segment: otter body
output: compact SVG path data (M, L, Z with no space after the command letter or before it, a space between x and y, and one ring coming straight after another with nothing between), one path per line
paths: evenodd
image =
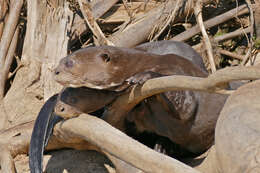
M206 72L207 71L204 65L202 57L190 46L187 44L183 42L174 41L166 40L162 40L164 41L150 42L146 43L136 46L135 49L145 51L149 53L157 54L159 55L174 54L182 57L191 61L195 65L196 65L202 70Z
M206 77L207 73L192 62L180 56L172 54L160 55L150 53L140 50L107 46L100 47L92 47L79 50L61 60L59 65L55 71L55 77L56 81L64 85L75 87L85 86L91 88L121 92L130 92L125 88L137 83L142 83L151 78L170 75L181 75L202 77ZM178 144L182 147L194 153L200 153L208 149L213 144L215 126L217 119L227 97L217 94L188 91L170 91L146 99L134 108L127 116L126 121L134 122L138 131L141 132L146 131L155 133L159 135L167 137L173 142Z

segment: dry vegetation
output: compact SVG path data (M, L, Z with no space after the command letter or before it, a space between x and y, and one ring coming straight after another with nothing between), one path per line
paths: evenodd
M260 72L257 65L260 61L259 49L260 45L260 10L254 10L260 7L260 0L238 0L134 0L128 1L108 0L94 0L90 1L74 0L67 1L59 0L36 1L32 0L0 0L0 131L0 144L1 152L0 157L2 172L14 172L13 160L16 156L17 172L28 172L28 167L19 167L23 159L25 163L27 158L20 155L28 153L28 146L34 121L43 103L52 95L60 91L62 87L53 80L52 72L61 58L78 49L91 45L111 45L125 47L133 47L144 42L163 40L185 41L201 54L208 71L213 74L205 79L197 79L193 86L186 86L182 81L194 81L195 78L169 77L168 86L156 86L157 81L147 81L141 91L138 85L133 92L137 93L131 101L125 104L120 100L117 104L125 109L130 109L139 101L147 97L170 89L174 90L180 88L229 94L218 85L234 80L254 80L260 78ZM151 158L156 158L164 168L164 172L199 172L171 158L164 158L163 154L158 155L153 151L145 148L102 121L91 117L79 117L56 127L54 134L58 138L51 148L57 149L64 147L81 148L87 141L96 145L103 150L147 172L157 171L163 169ZM95 123L107 128L106 132L110 139L105 139L108 145L103 145L98 129ZM125 153L129 151L129 147L138 159L133 158L129 160ZM117 150L113 150L115 142L121 140ZM144 157L139 152L148 154ZM118 139L117 133L122 136ZM88 128L83 128L84 124ZM163 162L158 158L162 158Z

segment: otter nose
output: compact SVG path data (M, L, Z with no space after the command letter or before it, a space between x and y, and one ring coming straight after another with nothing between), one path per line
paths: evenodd
M54 70L55 75L59 75L60 71L57 69Z

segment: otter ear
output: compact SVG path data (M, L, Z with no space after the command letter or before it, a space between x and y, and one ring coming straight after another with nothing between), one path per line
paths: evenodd
M109 55L105 53L104 53L100 55L104 62L108 63L111 59Z

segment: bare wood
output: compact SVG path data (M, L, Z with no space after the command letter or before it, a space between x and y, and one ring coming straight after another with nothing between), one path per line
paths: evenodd
M104 0L95 0L90 3L91 6L91 10L94 18L96 19L100 17L106 13L111 7L119 1L120 0L108 0L110 1Z
M131 20L132 22L133 14L130 10L126 0L122 0L123 4L124 7L127 13L129 18L130 18L130 22Z
M115 156L148 173L156 172L157 173L174 173L196 173L200 172L174 159L160 153L156 152L140 143L132 139L123 133L102 120L96 117L87 114L83 114L77 118L70 119L62 123L58 124L55 128L55 130L61 130L65 133L69 133L79 137L96 145L105 151Z
M174 9L169 16L164 25L157 34L153 37L152 41L155 41L163 32L171 22L173 22L178 14L177 13L178 10L182 7L183 3L181 3L181 0L177 0L176 5L175 3L175 7Z
M124 117L134 106L146 98L150 97L150 96L169 91L188 90L210 92L225 93L222 89L225 87L228 82L238 80L253 80L260 79L260 69L256 67L252 66L253 67L228 67L217 71L206 78L176 75L157 78L151 79L147 81L142 85L137 85L132 88L131 92L121 96L119 99L117 99L104 115L104 119L111 124L114 125L120 129L122 129L121 124ZM231 94L227 91L226 94Z
M231 10L225 13L208 20L204 22L205 28L207 29L211 27L215 26L224 22L236 16L242 15L248 13L248 9L247 9L246 5L242 5L237 8ZM180 41L184 41L199 33L200 31L200 29L198 25L196 25L188 30L181 33L171 39L171 40Z
M92 14L95 19L97 19L104 15L118 0L108 0L110 1L104 0L95 0L90 3L91 9ZM86 25L86 22L80 16L76 14L74 20L73 18L73 23L71 27L71 33L72 33L71 37L72 37L71 39L75 41L76 39L77 41L78 37L85 33L86 33L90 30L89 29Z
M83 6L82 0L78 0L78 2L80 6L80 8L85 20L93 34L94 34L98 41L96 44L101 45L113 45L113 43L106 38L104 34L101 30L97 23L96 23L95 19L92 14L90 8L86 7L88 6L86 5Z
M255 25L257 40L259 40L260 38L260 11L258 10L257 9L254 13L255 21ZM255 0L255 4L256 8L258 8L259 10L260 6L260 0Z
M144 41L148 38L154 27L158 23L165 20L167 16L167 15L164 14L169 14L173 11L176 4L176 2L174 1L168 1L155 8L147 13L137 18L130 24L123 29L118 32L117 32L109 38L115 45L123 47L132 47ZM184 1L181 2L185 4L184 6L186 5Z
M1 38L0 45L0 68L3 68L6 56L14 34L18 21L20 15L20 11L22 7L23 3L23 0L13 1L15 0L11 1L11 6L10 11L7 22L4 28L3 34Z
M199 26L203 36L203 40L204 40L208 56L209 61L210 63L212 73L213 72L217 71L216 70L216 69L213 53L213 49L206 31L205 27L203 23L202 12L202 1L200 0L194 0L196 1L195 4L194 12L196 16L197 22Z
M13 37L7 54L6 57L4 66L0 70L0 98L2 98L4 97L5 85L6 81L8 78L9 70L14 58L14 56L17 44L18 38L19 29L18 26L17 26Z
M8 151L8 147L6 145L0 144L0 151L1 149L0 159L1 171L5 173L16 173L16 172L13 159L9 150Z
M28 150L31 137L32 130L34 125L34 120L26 123L15 126L15 127L0 131L0 148L3 154L0 155L0 164L3 170L11 170L13 166L13 158L20 154L28 154ZM53 135L50 140L45 150L51 150L65 148L72 148L82 150L93 150L104 153L113 163L116 167L116 171L122 171L119 173L123 173L130 169L133 170L138 170L138 169L129 165L125 162L115 157L108 153L101 150L96 146L80 138L73 135L67 134L61 131L54 131ZM123 170L126 169L127 167L127 170ZM12 171L6 171L11 172Z
M251 31L251 27L246 27L248 28L243 29L245 28L241 28L235 31L219 36L215 37L214 40L218 42L228 40L226 39L230 39L240 35L249 33Z
M6 0L2 0L0 3L0 40L1 40L3 29L3 28L5 24L5 22L8 17L8 12L7 14L8 9Z
M248 44L249 48L247 53L244 58L241 64L244 65L248 62L247 61L251 58L251 54L253 53L251 53L253 45L254 24L254 17L251 1L249 0L245 0L249 9L250 17L250 27L251 25L250 29L251 27L250 34L250 38L248 40Z
M7 52L5 63L3 68L1 69L0 70L0 107L2 111L0 126L0 130L4 128L5 128L7 121L7 114L5 110L3 98L4 98L5 85L6 81L8 78L9 70L14 57L15 52L18 39L19 28L17 27L14 35L12 39L11 44L9 48L8 53Z
M9 70L10 69L4 66L6 66L6 55L7 57L9 47L13 39L13 36L15 32L18 21L20 15L20 11L22 7L23 3L23 0L18 0L20 1L12 1L11 4L10 13L6 24L4 28L3 34L1 38L0 45L0 98L1 100L4 96L5 83ZM17 37L16 35L16 41L14 41L11 49L15 49L16 45ZM9 56L9 58L12 58L12 55L14 50L11 50ZM10 59L7 60L8 61L10 61ZM8 65L9 62L7 64Z
M243 56L229 51L221 49L219 49L218 52L224 55L226 55L233 58L240 60L243 60L244 59Z
M115 4L111 9L111 11L109 11L105 14L107 15L102 16L100 20L99 20L103 25L103 23L107 24L122 23L128 20L129 20L129 18L128 14L125 9L123 5L121 4ZM151 2L147 3L145 10L138 10L142 5L145 2L131 2L131 10L136 11L135 17L139 16L144 14L161 4L160 2L154 3L155 2Z

